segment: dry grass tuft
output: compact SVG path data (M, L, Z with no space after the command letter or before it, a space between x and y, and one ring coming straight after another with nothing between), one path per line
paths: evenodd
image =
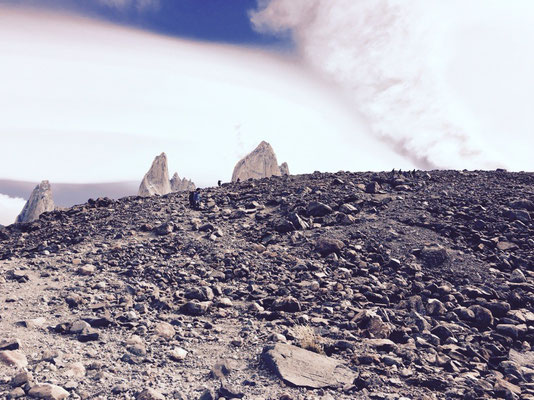
M312 351L316 353L323 354L323 345L321 342L321 336L317 335L312 327L304 325L298 325L292 328L292 332L297 342L298 346L307 350Z

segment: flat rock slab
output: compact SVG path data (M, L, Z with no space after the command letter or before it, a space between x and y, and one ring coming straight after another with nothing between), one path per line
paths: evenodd
M338 387L347 385L352 383L356 377L355 373L338 360L322 355L291 345L279 343L274 345L265 347L262 354L262 358L268 368L277 374L286 382L299 387L315 388Z

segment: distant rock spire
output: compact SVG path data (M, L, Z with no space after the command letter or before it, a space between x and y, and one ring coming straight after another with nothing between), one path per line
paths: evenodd
M185 178L181 179L176 172L171 179L170 183L171 185L171 189L173 192L190 191L197 189L195 185L192 181Z
M141 196L164 195L171 192L171 188L168 170L167 157L165 153L162 153L155 158L149 171L145 175L140 185L138 195Z
M290 175L289 168L287 162L285 162L280 165L280 170L282 175Z
M43 180L40 184L35 187L30 196L23 209L16 219L16 223L30 222L38 219L41 214L45 212L52 211L56 208L53 200L51 187L48 180Z
M236 182L239 178L242 181L246 180L250 178L259 179L272 176L280 176L286 172L290 173L286 162L280 166L278 164L277 159L273 149L269 143L262 141L253 151L237 163L234 169L232 177L232 181Z

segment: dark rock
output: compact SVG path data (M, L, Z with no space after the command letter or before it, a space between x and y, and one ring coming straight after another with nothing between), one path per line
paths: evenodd
M435 335L440 338L440 339L442 343L446 341L449 338L454 336L450 329L447 327L443 325L439 325L434 328L431 331L432 334Z
M18 350L20 347L20 341L17 339L4 339L0 341L0 351L5 350Z
M423 263L425 267L433 268L438 267L449 261L449 257L450 258L446 249L438 247L425 247L420 251L419 257Z
M322 217L329 214L333 212L332 208L329 206L325 204L320 202L315 201L309 203L306 210L308 215L310 216L317 217Z
M289 296L290 297L280 298L275 300L272 305L273 310L278 311L293 312L297 312L301 311L301 306L299 301L293 297Z
M379 192L380 190L380 186L378 182L374 181L365 186L365 190L367 193L374 194Z
M344 248L344 244L342 241L327 237L322 237L316 241L315 246L315 250L324 256L328 255L332 253L338 253Z
M219 395L222 397L230 399L240 399L242 398L246 395L235 388L227 384L222 384L219 390Z
M205 315L208 311L211 305L211 302L197 302L191 301L193 302L188 302L183 305L180 309L180 311L184 314L194 316L200 316Z
M474 322L476 326L482 329L486 329L494 323L493 316L490 310L478 305L474 305L468 308L474 313Z

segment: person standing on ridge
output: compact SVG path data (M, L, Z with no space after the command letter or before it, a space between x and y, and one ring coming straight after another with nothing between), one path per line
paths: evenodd
M200 210L201 198L200 188L197 188L195 192L193 192L193 209Z

